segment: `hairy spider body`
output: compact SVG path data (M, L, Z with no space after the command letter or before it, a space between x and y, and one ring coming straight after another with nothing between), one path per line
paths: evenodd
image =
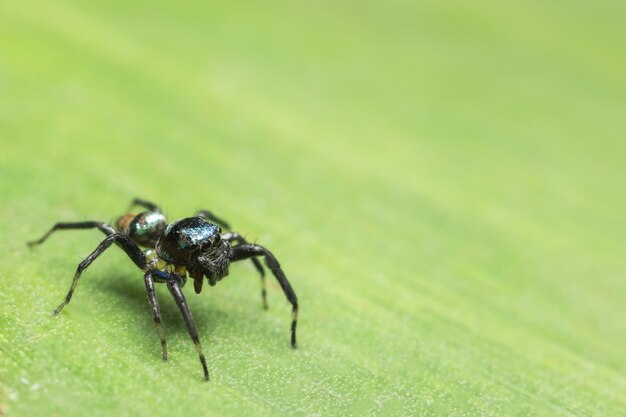
M267 309L264 269L257 257L263 257L292 306L291 345L295 349L298 306L297 297L274 255L262 246L248 243L242 236L235 232L222 233L222 228L231 229L228 224L208 211L202 210L195 216L182 219L169 223L159 207L147 201L136 199L131 203L148 209L138 214L129 213L118 218L114 227L103 222L95 221L72 223L57 223L40 239L28 243L30 247L42 243L56 230L97 228L107 236L90 255L79 264L71 286L63 302L52 313L57 316L70 301L82 272L102 253L115 242L144 273L144 281L156 328L161 340L163 360L167 360L167 345L161 325L160 310L153 283L165 283L180 310L189 333L196 347L206 380L210 378L196 327L182 291L189 275L194 281L195 293L201 293L204 277L212 287L229 273L229 263L250 258L261 277L263 307Z

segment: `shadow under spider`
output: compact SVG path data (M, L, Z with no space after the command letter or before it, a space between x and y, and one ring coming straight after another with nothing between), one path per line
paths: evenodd
M191 312L201 337L210 340L210 336L218 326L244 327L264 316L264 312L259 305L258 315L253 316L249 314L241 315L242 309L228 313L211 303L213 297L209 297L207 293L197 294L193 291L192 285L187 284L184 288L187 301L190 305ZM121 306L135 316L144 317L144 322L152 328L153 324L152 315L147 293L141 275L134 277L126 274L116 273L94 283L97 288L114 294L117 299L122 300ZM169 292L157 289L165 286L161 284L156 284L158 300L164 327L166 334L187 336L187 330L180 312ZM269 335L273 332L269 320L264 326ZM202 300L192 300L195 298L202 298Z
M97 282L96 286L100 289L114 294L117 299L121 300L120 305L131 314L137 317L144 317L150 328L154 327L151 309L142 277L140 276L134 281L131 276L122 274L115 274ZM166 333L187 336L187 331L181 314L169 292L157 289L157 295L162 318ZM187 290L185 295L192 311L192 315L199 332L207 336L214 330L218 321L228 320L228 316L222 311L216 309L207 303L200 306L190 300L192 295L197 295L192 291L190 295ZM155 284L158 289L163 285ZM203 311L197 311L198 307L201 307Z

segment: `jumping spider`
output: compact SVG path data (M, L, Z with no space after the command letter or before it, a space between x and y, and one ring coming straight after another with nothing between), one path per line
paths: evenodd
M203 369L205 380L209 380L209 374L196 327L182 291L188 276L194 280L195 293L201 293L204 276L212 287L227 275L230 262L251 259L261 276L263 308L267 309L264 269L258 258L262 256L280 285L287 299L292 304L291 346L296 349L296 330L298 310L298 301L295 293L274 255L268 249L256 244L250 244L239 234L231 231L222 234L222 228L230 230L230 226L207 210L197 211L196 216L177 220L168 224L166 217L158 206L148 201L133 199L131 206L142 206L146 211L136 214L129 213L118 218L115 227L100 221L91 221L55 224L48 232L39 239L27 243L31 247L42 243L56 230L97 228L107 236L88 257L79 264L70 288L63 302L52 313L57 316L70 301L82 272L100 255L115 242L144 273L144 281L158 334L161 340L163 360L167 360L167 345L161 323L160 310L153 283L165 283L179 308L190 336L194 343Z

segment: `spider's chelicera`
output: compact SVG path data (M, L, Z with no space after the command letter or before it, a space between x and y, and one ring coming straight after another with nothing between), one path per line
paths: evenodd
M117 219L115 227L100 221L91 221L68 223L57 223L40 239L27 243L31 247L42 243L56 230L97 228L107 236L88 257L79 264L70 288L64 300L52 313L57 316L71 299L82 272L101 254L115 242L144 273L144 281L157 330L161 340L163 360L167 360L167 349L165 337L161 325L161 315L153 283L165 283L180 310L189 333L196 347L206 380L210 378L196 327L182 291L188 276L193 279L195 293L201 293L204 277L212 287L226 276L231 262L250 259L261 276L263 308L267 309L264 269L258 258L263 256L267 266L272 272L292 306L291 347L296 348L296 330L298 310L298 301L295 293L274 255L268 249L256 244L250 244L238 233L229 231L222 234L222 229L231 230L227 223L206 210L197 211L196 216L177 220L168 224L166 217L158 206L147 201L134 199L131 206L142 206L146 211L136 214L129 213Z

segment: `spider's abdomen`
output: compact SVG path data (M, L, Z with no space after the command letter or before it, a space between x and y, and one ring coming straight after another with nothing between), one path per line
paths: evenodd
M158 242L156 248L158 256L167 262L180 265L186 265L196 256L202 251L215 245L221 239L220 235L221 231L220 227L205 220L199 217L192 217L179 220L172 223L168 226Z
M119 218L116 223L117 227L132 239L136 243L142 246L152 248L156 245L157 241L167 226L167 222L166 218L162 213L153 211L136 214L128 214Z

